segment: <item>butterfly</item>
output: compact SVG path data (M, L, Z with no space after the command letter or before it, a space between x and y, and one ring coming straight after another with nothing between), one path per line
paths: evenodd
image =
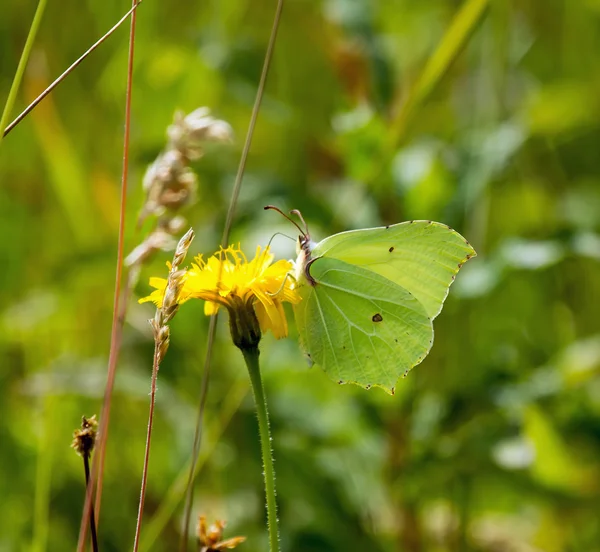
M393 394L398 377L406 374L426 357L432 347L434 334L432 322L440 312L450 287L462 265L477 254L466 239L446 225L434 221L417 220L381 227L341 232L316 243L312 242L307 226L299 212L295 210L290 213L298 216L304 225L304 230L288 217L300 231L294 275L298 292L302 299L293 309L302 347L311 362L319 366L337 383L353 383L366 388L377 386Z

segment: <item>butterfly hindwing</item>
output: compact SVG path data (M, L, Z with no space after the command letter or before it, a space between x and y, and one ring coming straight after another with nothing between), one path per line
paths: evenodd
M343 232L322 240L312 251L312 258L324 257L334 258L379 274L410 292L423 306L429 317L433 319L438 315L456 274L464 262L476 254L470 244L459 234L444 224L430 221L410 221L391 226Z
M328 256L315 259L309 267L311 277L317 282L314 286L307 283L299 288L302 300L294 309L303 347L311 360L320 366L332 379L345 383L355 383L367 388L376 384L391 393L398 378L420 362L427 354L432 344L433 336L432 322L422 304L407 290L379 274L367 269Z

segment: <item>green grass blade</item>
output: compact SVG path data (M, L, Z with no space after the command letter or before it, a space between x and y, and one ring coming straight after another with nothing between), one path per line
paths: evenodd
M413 112L430 93L434 89L464 46L481 19L490 0L466 0L461 9L457 12L435 51L426 64L423 71L414 86L406 102L392 123L390 131L390 149L394 150L402 139L407 121Z
M15 102L16 98L34 42L46 6L47 0L39 0L38 4L16 71L0 120L0 145L3 138L3 132L6 127Z

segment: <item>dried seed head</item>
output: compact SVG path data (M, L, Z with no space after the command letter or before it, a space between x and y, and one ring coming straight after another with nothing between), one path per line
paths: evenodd
M171 145L189 159L194 160L198 159L203 155L204 151L202 146L204 142L232 142L233 138L233 132L230 125L224 121L213 118L210 114L210 110L205 107L201 107L186 116L181 112L176 112L173 124L168 128L167 132Z
M201 552L219 552L228 549L233 549L246 540L246 537L240 536L224 540L221 540L224 529L226 525L225 521L217 520L207 528L206 519L205 515L200 515L198 523L198 539Z
M95 445L97 430L97 425L96 415L89 418L82 417L81 429L74 430L73 441L71 445L81 457L89 457L91 454Z
M188 166L189 159L180 151L176 149L169 149L161 154L148 168L143 179L143 187L146 192L146 200L140 215L141 220L151 214L157 216L163 215L167 209L173 211L177 210L195 200L197 187L197 178L195 174Z
M190 228L179 241L174 255L171 271L171 274L178 270L180 265L183 261L192 242L195 236L195 234L192 228Z
M169 346L170 342L170 327L165 325L160 328L158 335L156 339L157 347L157 354L158 356L157 361L158 365L160 365L165 356Z
M169 346L170 338L170 330L168 324L176 314L179 308L179 296L185 282L186 276L186 270L178 268L185 258L188 250L194 238L194 233L191 227L183 237L179 240L168 277L165 291L161 307L156 310L155 317L150 320L154 335L159 364L165 356Z
M142 264L158 250L167 251L175 249L177 243L173 235L179 234L183 229L187 223L186 219L181 216L176 216L172 218L162 218L158 220L157 228L148 235L146 239L129 254L125 260L125 264L129 267L138 266Z
M176 216L165 220L160 220L158 226L158 227L171 235L175 235L180 233L184 228L187 224L187 220L182 216Z
M159 228L153 232L125 258L125 264L129 267L142 264L145 261L154 253L159 250L168 251L174 249L176 242L174 237L164 230Z

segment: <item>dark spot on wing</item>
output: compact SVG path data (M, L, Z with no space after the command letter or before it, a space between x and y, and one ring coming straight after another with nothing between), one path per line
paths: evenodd
M390 225L386 225L385 228L385 229L389 229L390 227Z
M344 381L343 380L339 380L338 383L340 385L344 384Z
M395 342L398 343L398 339L395 339Z
M375 313L377 314L373 315L372 320L374 322L379 322L383 321L383 318L381 314L379 313Z
M367 384L365 387L366 390L369 390L371 388L371 384Z
M391 389L391 394L394 395L395 393L395 389L393 386Z
M394 251L394 246L391 246L388 251L390 252L390 253Z

